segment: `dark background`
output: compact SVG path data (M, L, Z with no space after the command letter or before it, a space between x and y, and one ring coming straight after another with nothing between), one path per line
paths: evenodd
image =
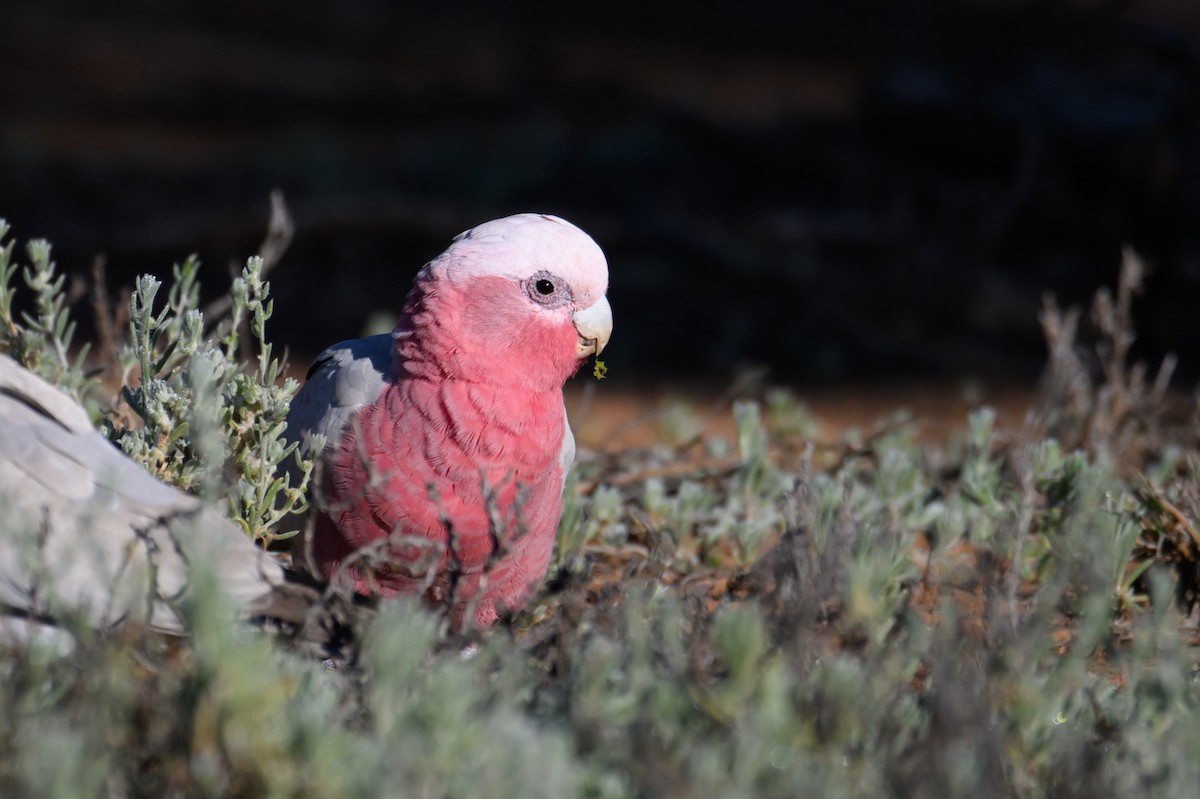
M679 6L626 2L550 5L461 3L448 10L417 12L392 2L290 3L209 2L179 8L155 2L7 4L0 11L0 210L21 238L48 237L62 269L83 272L103 252L113 290L144 270L164 275L193 250L206 260L202 280L215 293L263 237L270 189L283 188L297 223L296 241L271 276L276 302L272 336L303 360L331 341L359 334L372 311L395 316L413 273L461 230L493 217L531 209L564 215L591 233L609 255L617 330L606 359L617 376L724 380L743 365L769 365L775 379L811 383L884 378L1031 380L1045 359L1036 317L1046 290L1076 304L1116 277L1122 244L1138 247L1154 268L1138 308L1140 357L1181 356L1180 386L1200 374L1200 52L1192 3L847 0Z

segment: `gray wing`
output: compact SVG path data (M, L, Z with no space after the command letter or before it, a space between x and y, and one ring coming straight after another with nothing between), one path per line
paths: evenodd
M392 334L382 334L365 338L341 342L330 347L320 354L311 366L305 383L292 401L287 419L286 440L300 442L300 451L306 457L316 458L321 452L313 446L312 436L322 434L328 444L336 443L355 411L363 405L375 401L392 375Z
M189 563L202 558L211 564L218 586L241 607L283 581L282 568L244 535L238 527L193 496L157 481L94 430L84 410L66 395L5 356L0 356L0 565L0 604L9 611L44 620L80 612L94 626L105 627L133 618L166 632L181 632L184 627L174 608L188 589Z

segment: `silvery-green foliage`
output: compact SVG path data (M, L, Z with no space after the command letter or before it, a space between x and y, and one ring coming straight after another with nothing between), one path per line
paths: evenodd
M1188 529L1200 513L1200 469L1194 425L1123 472L1111 456L1138 448L1092 448L1067 438L1007 439L990 412L974 413L956 445L929 444L903 426L831 442L835 457L784 458L811 429L786 395L772 396L765 426L754 404L735 408L736 456L715 438L695 443L694 414L672 416L678 447L579 458L584 474L569 481L556 561L565 569L533 611L468 642L445 639L440 620L413 602L388 602L350 614L348 656L326 664L232 623L208 563L198 562L185 608L193 635L170 645L134 630L103 636L68 620L74 644L65 650L44 642L0 644L0 796L531 796L928 797L1191 796L1200 782L1200 662L1194 639L1194 551ZM125 367L143 379L126 396L146 425L112 433L148 466L209 496L225 496L250 531L274 509L272 470L287 454L276 438L290 386L280 385L264 330L271 311L267 287L252 262L232 289L230 315L209 340L196 305L195 263L180 265L169 291L150 278L136 285ZM12 244L3 244L0 316L24 330L26 321L12 318ZM54 321L32 351L57 369L56 334L70 329ZM30 266L32 282L58 293L63 284ZM243 369L245 327L261 358ZM678 460L696 455L697 466L684 472ZM61 318L48 300L46 319Z
M300 461L301 484L294 487L282 466L289 458L298 458L295 445L285 446L282 436L289 401L299 385L289 377L280 381L280 366L267 339L266 324L273 311L261 258L252 258L230 287L231 311L211 337L199 306L199 260L193 256L174 267L164 302L160 297L164 283L152 274L138 277L130 297L128 341L117 352L122 381L121 395L136 420L131 424L107 418L101 423L105 434L159 480L193 491L203 489L226 504L225 511L253 538L277 538L293 532L273 529L276 524L304 506L304 492L312 463ZM28 266L14 261L15 240L7 240L8 225L0 218L0 340L16 360L94 407L95 378L84 367L90 346L72 350L75 324L70 318L65 275L58 272L48 242L37 240L27 244ZM223 445L198 457L197 416L214 410ZM17 274L32 295L32 311L16 311ZM212 383L212 408L196 401L203 383ZM251 367L241 361L244 346L257 350ZM248 328L250 341L243 340L243 327Z
M468 660L451 653L433 654L438 632L438 621L412 600L388 604L373 623L364 657L365 706L367 714L361 777L372 791L387 785L410 797L475 797L482 792L499 796L559 797L575 795L580 776L569 737L554 724L540 724L525 711L526 692L530 676L503 639L487 643Z
M584 540L597 541L609 544L623 543L628 533L628 526L624 520L626 511L622 493L617 489L607 486L599 486L592 496L590 506L590 515L585 527Z
M555 570L561 569L576 570L582 568L583 562L580 555L585 542L586 531L584 515L584 501L577 491L579 482L578 468L571 468L564 482L562 511L556 533L554 557L552 563Z
M288 403L299 386L291 377L279 381L280 366L266 337L266 324L273 310L268 284L262 280L262 260L252 257L231 286L231 313L217 329L216 341L205 337L203 315L196 309L199 287L196 278L199 263L193 257L176 267L166 303L155 310L161 282L149 275L139 278L131 298L130 317L131 340L123 355L140 368L138 385L124 389L124 398L144 424L120 428L109 424L109 434L124 450L158 477L186 489L199 489L198 479L215 463L222 464L228 485L214 486L214 495L228 505L228 513L252 538L277 538L291 533L272 530L275 524L304 506L304 491L312 464L303 463L301 484L293 487L282 463L296 456L296 444L286 445L283 439ZM224 449L199 459L193 432L197 415L208 408L197 401L200 382L211 382ZM239 360L243 322L247 324L257 354L254 367L246 368Z
M811 440L818 436L820 427L819 423L809 407L791 390L778 387L767 390L765 399L767 421L772 433L784 438Z
M724 517L718 524L728 530L737 542L743 561L747 563L759 556L769 539L783 532L785 521L780 502L793 488L792 478L773 464L769 457L766 431L762 425L760 407L756 402L734 402L733 411L740 463L735 482L735 501L731 501Z
M0 218L0 339L6 351L20 363L54 384L61 386L81 402L95 382L83 368L90 346L87 342L72 355L72 346L76 325L71 319L67 305L66 275L59 272L51 257L51 244L41 239L29 241L26 246L27 265L23 266L13 260L16 239L5 240L10 230L6 220ZM14 312L13 302L18 290L14 280L19 270L25 288L33 293L33 311Z

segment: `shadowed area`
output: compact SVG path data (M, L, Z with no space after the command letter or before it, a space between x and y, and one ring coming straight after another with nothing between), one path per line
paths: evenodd
M685 18L629 2L593 8L467 5L418 15L387 3L353 0L333 13L282 5L219 3L170 12L153 3L10 5L0 14L0 91L6 99L0 137L0 207L21 237L48 235L64 270L83 272L103 252L114 288L199 250L207 291L220 292L229 263L242 261L262 239L268 191L283 188L296 220L298 236L273 278L276 340L306 358L332 341L360 334L369 315L390 324L416 269L459 231L486 219L528 209L560 213L592 233L610 257L617 331L608 354L614 378L683 377L722 381L747 364L769 366L775 379L814 381L914 378L1030 379L1045 356L1036 317L1044 291L1078 303L1116 275L1122 244L1137 246L1154 268L1139 304L1139 354L1156 361L1167 349L1180 352L1184 378L1200 364L1193 310L1200 301L1200 97L1194 12L1187 3L816 2L785 9L754 3L690 9Z

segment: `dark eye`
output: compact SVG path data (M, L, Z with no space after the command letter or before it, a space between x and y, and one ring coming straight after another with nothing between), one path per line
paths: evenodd
M546 308L558 308L570 303L572 298L568 284L556 275L546 270L542 270L533 275L525 281L524 286L528 297L537 304Z

